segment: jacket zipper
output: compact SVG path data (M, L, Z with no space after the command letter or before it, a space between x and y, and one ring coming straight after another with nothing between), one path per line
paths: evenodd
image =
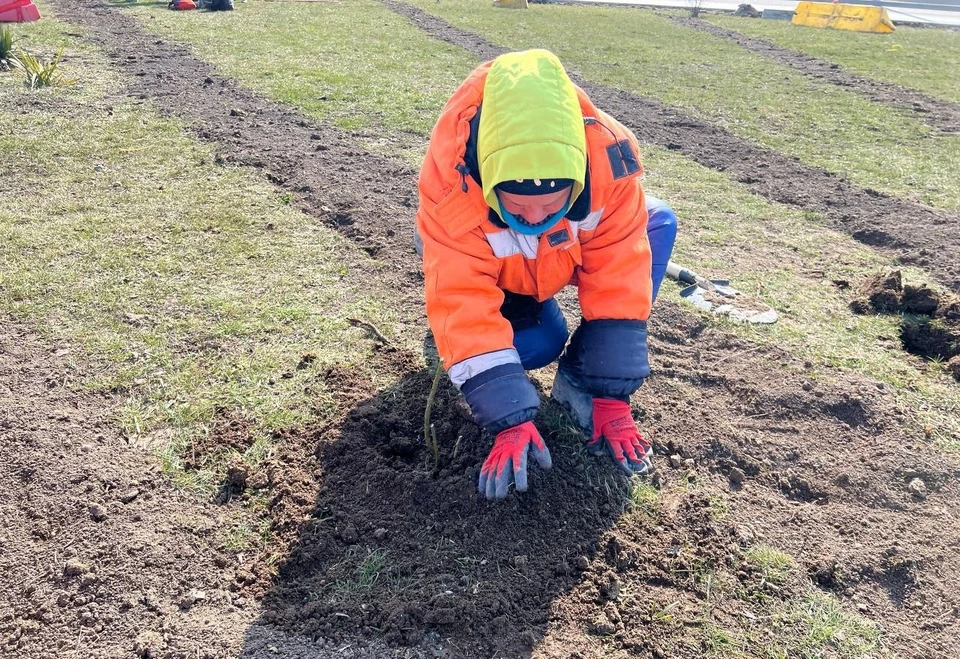
M468 190L468 185L466 181L466 176L470 174L470 170L464 161L455 166L456 171L460 174L461 180L461 189L465 194Z

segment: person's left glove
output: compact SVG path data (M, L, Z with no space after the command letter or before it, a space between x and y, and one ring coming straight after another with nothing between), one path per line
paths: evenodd
M645 474L653 468L650 458L653 451L651 445L638 430L631 415L629 403L615 399L593 398L593 438L587 445L589 452L594 456L609 453L626 474Z
M497 434L492 450L482 466L477 490L489 500L506 498L511 482L515 482L517 492L526 492L528 488L527 470L528 452L531 448L535 459L541 468L550 469L552 465L551 456L539 432L530 420L502 431Z

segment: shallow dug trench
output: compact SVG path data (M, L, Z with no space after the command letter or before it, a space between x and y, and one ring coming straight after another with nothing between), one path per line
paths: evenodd
M856 297L850 302L851 309L856 313L900 314L902 318L900 336L904 349L908 352L930 360L945 363L947 370L960 382L960 298L949 294L941 294L925 285L904 284L901 271L893 271L868 278L857 287ZM849 282L834 282L842 287L849 287Z
M531 492L489 504L475 493L477 470L491 442L469 420L452 389L441 387L433 412L441 448L441 469L432 470L422 437L424 407L431 380L419 356L383 348L374 359L377 370L397 375L398 385L380 392L356 374L334 367L321 376L348 412L336 422L286 433L257 481L265 483L274 531L292 545L272 583L265 578L265 566L255 566L240 588L264 600L262 621L299 634L339 641L381 635L395 646L430 647L448 657L602 657L615 648L644 656L701 657L698 633L711 618L734 627L763 610L736 593L758 586L743 551L761 541L792 554L811 583L838 596L847 609L875 620L885 632L885 643L904 657L960 657L960 595L950 583L960 564L954 548L960 539L960 463L904 435L888 393L874 383L847 377L825 385L808 378L804 366L785 354L757 348L711 328L676 306L663 304L653 328L652 354L658 372L635 397L635 414L656 443L658 504L631 502L631 484L605 462L588 457L555 408L546 403L538 420L555 459L553 471L532 470ZM796 584L769 595L785 605L805 590ZM715 585L709 604L705 576Z

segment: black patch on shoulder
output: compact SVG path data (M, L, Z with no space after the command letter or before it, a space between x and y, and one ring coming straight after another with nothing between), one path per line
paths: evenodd
M555 247L566 242L570 239L569 232L565 229L561 229L547 235L548 242L551 247Z
M610 163L614 179L615 180L628 176L637 172L641 169L638 157L634 152L628 140L624 139L615 144L606 148L608 159Z

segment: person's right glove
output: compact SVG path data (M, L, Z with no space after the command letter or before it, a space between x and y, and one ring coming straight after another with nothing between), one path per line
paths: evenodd
M526 492L528 488L527 470L528 450L532 448L533 456L541 468L550 469L552 465L551 456L540 434L532 422L529 421L504 430L497 434L492 450L482 466L477 490L489 500L506 498L511 482L515 482L517 492Z
M587 445L589 453L596 456L609 453L626 474L645 474L653 468L650 458L653 451L651 445L639 432L631 415L629 403L615 399L593 398L593 438Z

